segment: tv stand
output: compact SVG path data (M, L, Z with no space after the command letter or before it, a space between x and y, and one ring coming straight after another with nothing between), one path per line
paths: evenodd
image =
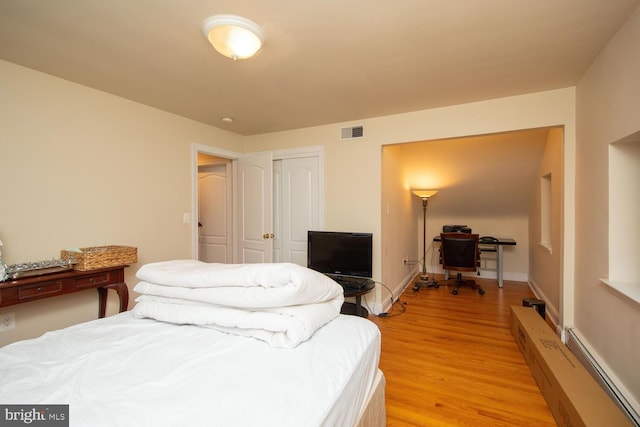
M341 310L341 314L355 315L366 318L368 317L368 310L362 306L361 302L362 296L368 293L374 289L375 283L371 280L366 280L366 284L361 288L351 288L343 285L344 294L345 298L355 297L355 303L347 302L343 303Z

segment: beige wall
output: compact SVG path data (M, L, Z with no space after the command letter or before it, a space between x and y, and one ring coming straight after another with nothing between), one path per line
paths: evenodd
M608 277L609 254L608 145L640 130L640 54L640 9L637 9L630 19L602 52L577 86L577 119L576 208L580 214L576 216L576 273L574 306L575 320L572 324L584 338L600 360L604 362L629 390L636 400L636 406L640 400L640 370L637 363L640 358L640 304L603 284L600 279ZM637 241L639 236L629 236Z
M530 261L529 266L530 283L537 296L546 302L546 310L554 324L558 325L560 316L560 298L562 286L562 216L563 190L562 163L563 133L561 127L550 130L544 149L544 153L537 172L529 217L529 257ZM551 207L550 240L550 246L541 244L541 178L546 175L551 175L550 203Z
M416 263L422 256L422 221L423 213L422 202L410 192L403 174L405 159L400 145L386 146L382 152L381 207L381 230L382 258L385 262L381 273L382 281L390 290L382 292L383 298L383 310L388 310L392 300L387 298L392 292L394 300L415 275L416 269L421 270L421 266ZM406 265L405 260L409 261Z
M4 242L3 261L8 264L59 258L61 249L72 246L82 247L111 244L137 246L140 261L127 270L127 281L131 288L135 281L133 274L144 262L191 257L191 225L182 223L183 213L191 212L191 143L207 144L236 151L241 147L241 138L233 134L6 62L0 61L0 189L0 239ZM97 318L97 291L89 290L79 293L0 309L0 313L15 312L17 328L0 333L0 344L39 335L45 331ZM115 298L110 295L109 311L113 313Z

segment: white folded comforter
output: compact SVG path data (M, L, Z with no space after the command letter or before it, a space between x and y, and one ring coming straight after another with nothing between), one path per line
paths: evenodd
M136 274L141 280L133 290L141 294L133 311L135 316L141 318L145 317L172 323L200 325L236 335L249 336L265 341L275 347L292 348L307 340L321 327L338 316L344 299L342 287L332 280L318 272L293 264L286 263L272 264L209 264L192 260L178 260L145 265Z
M256 307L277 307L324 302L344 295L342 287L328 277L313 270L291 263L237 264L224 264L206 263L195 260L175 260L148 264L140 268L136 275L141 281L134 290L138 293L208 302L215 304L249 308Z
M133 311L135 316L141 318L145 317L176 324L191 324L210 328L231 334L252 337L266 342L274 347L287 348L292 348L307 340L321 327L338 316L342 302L339 298L322 303L251 310L220 306L201 302L142 295L136 299L137 303Z

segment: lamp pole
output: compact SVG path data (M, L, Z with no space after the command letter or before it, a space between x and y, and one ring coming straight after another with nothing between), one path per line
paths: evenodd
M420 282L424 282L428 281L428 278L426 270L426 256L427 252L426 243L426 210L428 201L428 197L422 197L423 215L423 252L422 273L420 277Z
M421 287L433 287L437 288L440 286L433 280L429 281L426 269L426 264L427 248L426 244L427 240L426 231L426 211L429 198L437 193L437 190L412 190L413 194L414 194L421 198L423 210L423 247L422 270L419 280L415 282L413 290L416 291Z

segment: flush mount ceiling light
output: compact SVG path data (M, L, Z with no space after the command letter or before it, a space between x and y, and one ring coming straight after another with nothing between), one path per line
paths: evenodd
M243 17L232 15L214 15L204 20L202 24L202 30L204 35L219 53L235 60L248 58L252 56L261 48L263 40L263 33L260 27L253 22Z

